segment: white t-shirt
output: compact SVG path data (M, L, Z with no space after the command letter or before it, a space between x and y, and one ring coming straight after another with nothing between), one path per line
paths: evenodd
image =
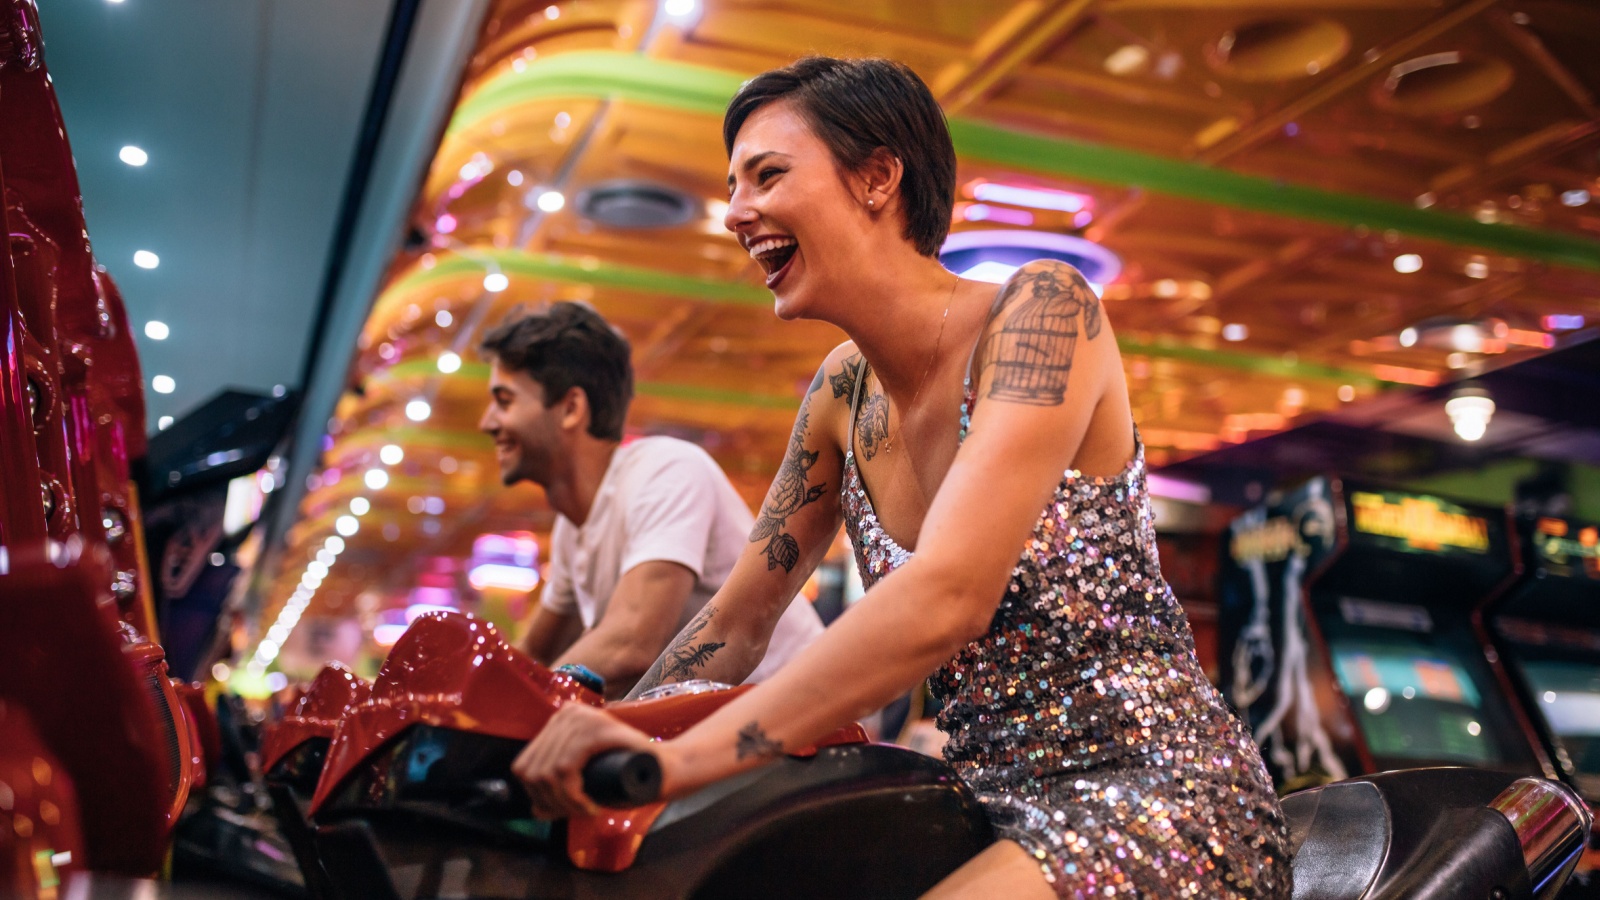
M622 576L636 565L651 561L671 561L691 570L697 578L679 616L678 630L685 626L724 582L748 543L754 518L716 462L699 446L671 437L657 436L635 440L615 450L583 527L559 515L551 537L551 559L541 603L554 612L579 615L586 629L600 620ZM797 596L779 619L762 662L746 681L752 683L766 679L823 631L823 624L809 602Z

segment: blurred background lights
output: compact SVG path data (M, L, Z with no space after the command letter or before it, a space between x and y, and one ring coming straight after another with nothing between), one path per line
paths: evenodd
M1445 410L1455 432L1463 441L1474 442L1484 437L1487 427L1496 408L1493 400L1486 391L1475 388L1465 388L1457 391L1445 405Z
M268 690L275 693L282 690L287 687L288 683L287 675L282 672L276 671L268 674L265 679L265 683Z
M972 187L972 197L981 201L1068 212L1076 212L1086 207L1088 199L1083 195L1057 190L1029 188L992 182L983 182Z
M163 416L159 417L157 424L158 430L164 430L173 424L174 418L168 414Z
M138 250L133 255L133 261L137 267L148 269L154 269L160 264L159 256L153 252L146 250Z
M440 372L447 374L451 374L457 372L461 367L461 359L459 355L450 351L446 351L439 356L437 363L437 367Z
M354 497L350 503L350 509L353 514L358 516L364 515L370 511L371 506L369 501L363 497Z
M1575 330L1583 328L1586 321L1584 316L1567 314L1553 314L1544 316L1541 323L1545 329L1553 331Z
M130 166L137 167L144 166L148 161L148 154L142 149L133 145L125 145L120 150L118 156L121 161Z
M403 448L396 444L386 444L379 450L379 457L382 462L387 465L396 465L403 461L404 455Z
M157 393L166 394L174 393L175 387L175 380L170 376L162 374L154 375L150 380L150 388Z
M1398 337L1398 341L1401 346L1409 348L1415 345L1419 339L1419 335L1417 329L1413 327L1408 327L1400 331Z
M491 293L497 293L506 290L509 286L509 278L502 273L497 271L492 271L485 276L483 280L483 286L485 290Z
M369 489L376 490L380 490L387 486L389 482L389 476L387 472L381 469L374 468L368 470L365 474L363 479L365 484Z
M536 201L538 209L548 213L553 213L562 209L565 204L565 197L561 192L554 190L547 190L539 194Z
M669 18L681 24L692 22L699 14L699 0L663 0L661 7L663 13Z
M327 538L324 544L325 549L334 554L342 553L346 549L346 545L343 539L336 535Z
M1397 255L1393 261L1393 267L1395 271L1404 274L1416 273L1423 267L1423 261L1420 255L1412 253Z
M1243 341L1247 338L1249 333L1247 326L1237 323L1230 323L1223 327L1221 332L1223 339L1233 342Z
M415 399L407 403L405 409L405 413L408 419L417 422L425 421L431 416L431 407L427 401L420 399Z
M453 317L449 310L439 310L435 316L435 323L440 327L449 327L453 322Z
M1561 202L1565 205L1571 207L1581 206L1587 203L1591 200L1591 195L1588 190L1580 189L1564 191L1561 195Z
M360 527L359 522L354 516L348 515L344 515L337 518L335 522L335 529L341 536L350 537L357 533Z
M170 334L170 329L165 323L157 320L152 320L147 322L144 328L144 332L147 337L153 340L164 340L168 338Z
M220 682L226 682L232 673L231 667L225 662L219 661L212 666L211 673L214 679Z

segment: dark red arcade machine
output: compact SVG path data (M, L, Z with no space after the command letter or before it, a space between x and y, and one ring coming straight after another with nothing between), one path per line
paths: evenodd
M1549 517L1525 517L1518 521L1524 567L1523 578L1491 608L1490 631L1496 649L1505 663L1517 696L1557 774L1580 793L1592 808L1600 808L1600 526ZM1600 896L1600 849L1592 846L1575 879Z
M1553 776L1543 751L1530 740L1526 718L1509 695L1509 684L1482 626L1482 611L1509 587L1518 569L1502 510L1460 506L1438 497L1404 493L1321 476L1241 516L1231 525L1219 591L1222 686L1227 697L1248 718L1274 776L1287 788L1384 770L1425 766L1467 766L1533 775Z

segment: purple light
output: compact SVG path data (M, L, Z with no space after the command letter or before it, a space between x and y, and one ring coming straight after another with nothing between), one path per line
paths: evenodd
M972 187L972 198L981 201L1076 213L1089 205L1089 198L1083 195L1059 190L1028 188L992 182L984 182Z
M965 220L974 222L985 221L1021 226L1031 226L1034 221L1033 215L1027 211L1002 207L995 207L980 203L967 204L962 214Z
M446 213L437 218L435 226L435 231L440 234L449 234L454 232L458 223L456 218L452 214Z
M1555 331L1577 330L1583 328L1586 320L1582 315L1560 314L1552 314L1543 317L1542 324L1545 329Z

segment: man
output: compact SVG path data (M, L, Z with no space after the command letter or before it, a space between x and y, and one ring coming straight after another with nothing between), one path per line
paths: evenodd
M579 663L605 678L608 697L624 696L727 577L747 541L754 517L713 459L696 445L669 437L647 437L622 445L622 427L633 391L629 344L589 306L558 302L542 312L510 319L486 335L480 349L491 360L490 401L479 428L493 437L502 480L507 485L526 480L541 485L558 516L551 540L551 557L542 597L521 647L549 667ZM764 679L823 631L821 622L809 603L797 597L786 610L751 681Z

